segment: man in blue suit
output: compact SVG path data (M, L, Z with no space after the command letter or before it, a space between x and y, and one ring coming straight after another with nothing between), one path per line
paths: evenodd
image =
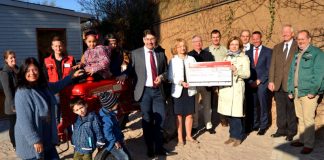
M248 80L247 89L247 118L250 118L250 124L246 124L252 126L253 131L258 131L257 135L264 135L268 127L270 111L269 106L269 93L267 88L268 84L268 79L269 71L271 60L272 50L262 45L262 35L260 31L256 31L252 33L252 37L253 49L246 52L250 60L250 65L251 75Z

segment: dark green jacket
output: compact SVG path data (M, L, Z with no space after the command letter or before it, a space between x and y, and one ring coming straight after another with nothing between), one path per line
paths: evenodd
M314 46L310 45L306 51L304 53L301 58L299 66L298 79L298 97L308 96L306 95L309 94L316 95L321 93L323 91L321 91L324 75L324 53L318 48ZM288 93L294 95L294 78L295 62L297 59L298 52L296 52L290 68L288 80Z

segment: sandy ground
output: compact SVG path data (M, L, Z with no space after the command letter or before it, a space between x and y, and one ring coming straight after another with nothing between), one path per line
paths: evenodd
M172 160L324 160L324 139L316 139L316 144L315 149L312 154L304 156L299 153L301 148L293 148L282 138L271 138L270 135L275 132L275 127L270 127L265 136L258 136L255 131L251 133L239 147L233 147L230 145L225 145L224 141L228 139L228 127L223 127L219 125L215 128L216 134L210 134L207 132L203 133L202 129L196 137L200 144L194 144L188 143L184 146L176 146L177 140L173 139L164 146L169 150L173 150L179 154L166 157L157 157L156 159L165 160L163 159ZM142 134L140 112L135 112L130 115L130 121L127 125L127 129L124 130L125 137L128 148L129 149L134 160L143 160L148 159L146 156L146 149ZM8 125L6 120L0 120L0 160L4 159L13 160L18 159L10 144L8 136ZM60 154L61 159L72 159L73 152L73 148L71 146L68 150ZM67 148L67 144L63 144L56 149L60 152Z

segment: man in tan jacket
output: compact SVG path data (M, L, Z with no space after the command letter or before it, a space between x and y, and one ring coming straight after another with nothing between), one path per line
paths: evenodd
M292 25L284 25L282 29L282 33L283 41L278 44L274 46L269 74L269 80L268 89L273 92L274 92L274 96L276 104L276 108L277 118L276 123L278 127L276 133L272 134L271 137L277 137L286 136L286 141L291 141L297 133L297 120L295 112L293 100L289 99L287 89L287 83L290 66L294 56L294 53L298 50L298 46L296 42L293 38L294 34Z

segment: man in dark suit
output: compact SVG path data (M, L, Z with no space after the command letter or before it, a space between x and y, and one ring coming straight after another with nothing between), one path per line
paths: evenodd
M268 88L268 83L269 71L271 59L272 50L262 45L262 39L261 41L262 35L260 31L256 31L252 33L252 39L253 47L251 51L246 52L250 60L250 67L251 75L248 81L248 86L247 93L249 94L248 99L247 105L247 109L251 117L253 109L253 130L259 130L257 135L264 135L268 127L269 119L269 96L267 86Z
M244 50L246 52L250 51L250 49L251 51L253 46L250 42L250 39L251 35L249 30L242 30L240 36L241 41L243 42Z
M134 97L136 101L139 101L142 113L142 123L144 139L147 147L147 155L151 158L157 155L166 155L169 153L163 148L162 135L162 130L163 124L165 117L165 101L163 87L161 82L166 79L167 69L167 62L165 54L162 50L154 50L156 43L156 38L154 33L149 30L145 30L143 36L144 47L139 48L133 51L131 55L133 74L134 72L135 84Z
M292 141L293 137L297 134L297 120L293 100L288 98L287 83L290 66L292 61L294 57L294 53L298 50L297 42L293 39L294 35L293 29L291 25L285 25L282 29L282 36L284 41L274 46L273 51L270 69L269 76L269 80L268 89L273 92L274 92L274 96L276 104L276 109L277 117L276 122L278 127L276 133L272 134L271 137L277 137L286 136L286 140Z

